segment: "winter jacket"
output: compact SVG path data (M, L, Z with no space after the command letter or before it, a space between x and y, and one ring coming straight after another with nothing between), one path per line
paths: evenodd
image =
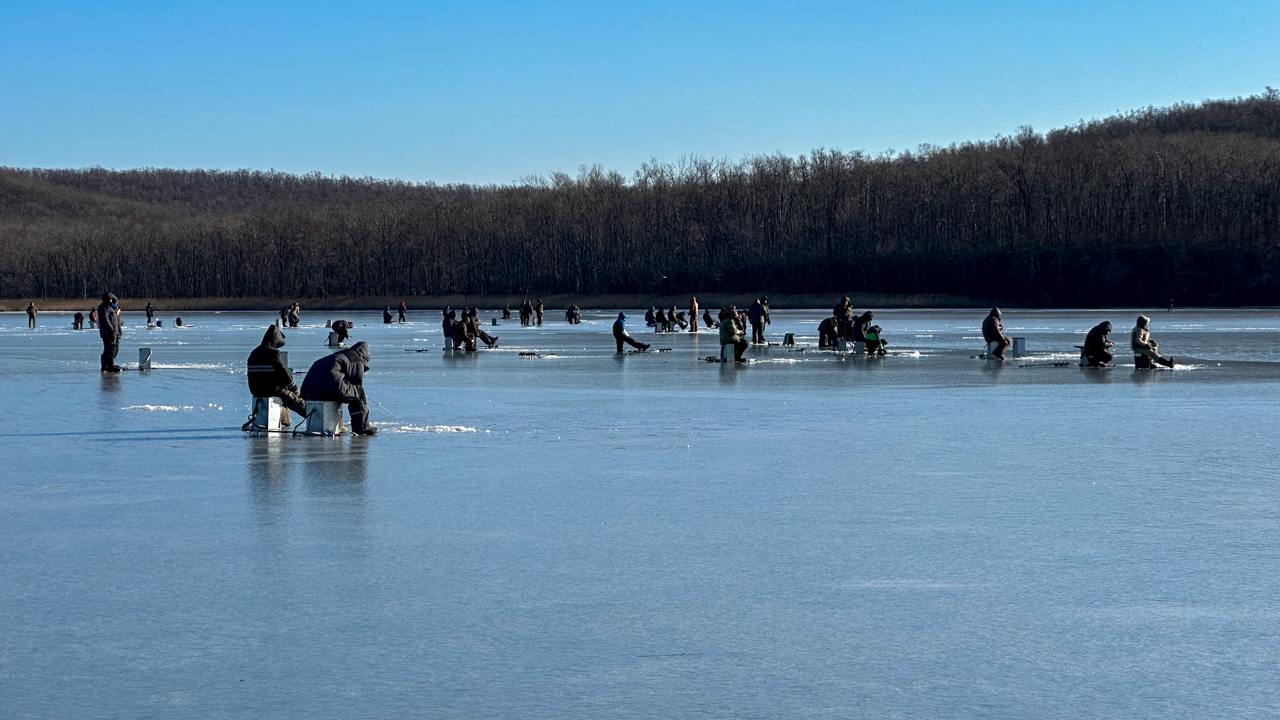
M114 295L108 294L98 306L96 310L99 333L101 338L105 339L118 340L121 334L120 321L118 314L112 304L118 300Z
M361 341L349 349L341 350L319 359L313 364L307 373L301 389L301 394L306 400L352 402L359 401L363 396L362 382L364 373L368 370L371 355L368 343Z
M721 320L719 330L720 345L736 343L742 341L743 335L739 328L737 323L731 318Z
M1087 335L1084 344L1084 352L1091 355L1107 350L1108 335L1112 329L1110 322L1103 322L1091 329Z
M269 397L275 395L280 388L288 388L294 384L294 377L282 360L280 350L285 344L285 336L274 323L265 332L261 342L250 354L247 361L247 376L250 393L255 397Z
M1150 320L1144 316L1140 316L1138 321L1131 333L1131 347L1133 352L1142 354L1145 350L1155 352L1157 344L1151 339L1148 328Z
M1004 335L1001 319L994 314L990 314L983 320L982 327L983 338L986 343L997 342L1002 342Z
M752 305L748 312L749 319L752 325L759 325L763 324L767 317L767 313L763 305L758 301Z

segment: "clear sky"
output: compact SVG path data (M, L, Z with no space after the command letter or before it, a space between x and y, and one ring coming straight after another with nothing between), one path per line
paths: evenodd
M250 168L444 182L511 183L527 176L597 164L629 174L647 160L672 161L691 155L731 158L778 152L795 155L820 147L874 152L994 137L1026 124L1041 130L1138 107L1257 93L1280 82L1280 1L960 2L695 2L265 2L32 2L0 0L0 166Z

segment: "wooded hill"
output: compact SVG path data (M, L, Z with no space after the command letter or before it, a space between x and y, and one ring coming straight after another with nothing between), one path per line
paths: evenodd
M804 157L762 156L735 162L705 159L645 166L631 178L597 168L508 186L441 185L249 171L0 169L0 297L90 297L107 288L130 298L265 296L292 299L430 294L563 294L723 292L941 294L986 298L1009 304L1053 306L1196 304L1276 304L1280 295L1280 94L1270 88L1260 96L1137 111L1040 134L1025 130L1009 137L883 156L819 149Z

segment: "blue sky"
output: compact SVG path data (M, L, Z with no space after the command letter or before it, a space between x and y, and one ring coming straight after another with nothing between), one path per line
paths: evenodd
M504 183L596 163L629 174L648 160L675 161L688 155L734 158L770 153L800 154L819 147L876 152L994 137L1026 124L1040 130L1142 106L1250 94L1280 84L1280 2L832 2L297 2L0 2L0 166L252 168L444 182Z

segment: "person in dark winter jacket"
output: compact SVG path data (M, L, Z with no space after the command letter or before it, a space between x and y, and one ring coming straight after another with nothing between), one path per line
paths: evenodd
M363 376L369 370L371 354L368 344L362 341L347 349L341 350L316 360L307 373L301 389L302 397L308 401L336 401L347 405L353 433L360 435L375 435L378 429L370 424L368 418L368 403L363 383Z
M288 323L290 328L297 328L300 323L301 308L297 302L293 302L288 311Z
M393 321L393 317L390 310L390 306L385 306L383 313L383 324L391 324Z
M1108 349L1115 344L1108 337L1113 325L1108 321L1104 321L1090 330L1086 337L1083 350L1090 367L1102 366L1112 361L1114 356Z
M543 323L545 308L541 299L538 299L534 306L534 310L536 317L536 325L540 327Z
M873 326L871 321L877 316L869 310L859 316L854 322L854 341L863 343L863 347L867 348L867 352L871 352L884 349L879 346L879 336L873 341L868 338L867 334Z
M442 333L446 343L446 348L451 346L454 335L454 326L457 321L455 312L449 307L443 308Z
M26 313L28 317L28 327L34 329L37 325L37 319L38 311L32 302L31 301L26 309Z
M407 319L407 304L402 299L398 307L398 323L405 323Z
M655 308L651 306L646 312L644 318L647 327L656 327L657 317Z
M502 320L508 320L512 318L512 314L510 310L509 305L504 305L502 311Z
M719 322L711 315L709 307L703 310L703 321L705 326L710 329L719 329Z
M102 295L102 301L96 309L100 337L103 343L103 351L100 358L100 368L102 372L118 373L123 369L115 364L115 359L118 354L122 331L117 298L111 292L107 292Z
M1012 345L1012 341L1004 334L1002 323L1002 313L999 307L994 307L982 323L983 338L986 343L986 350L988 357L1004 360L1004 351Z
M677 326L682 330L687 329L688 323L684 312L678 311L675 305L672 305L667 315L668 325L668 331L674 332Z
M765 304L766 298L760 298L756 300L748 311L748 317L750 322L752 337L751 342L754 344L765 344L764 327L768 319L768 313Z
M646 351L651 345L639 342L634 340L625 329L625 314L620 312L612 327L612 331L616 344L616 351L619 355L624 352L624 343L629 345L640 351Z
M77 311L73 317L73 330L84 330L84 313Z
M824 319L818 326L819 344L819 348L831 348L836 345L838 326L836 318L832 316Z
M279 397L286 408L300 415L306 415L305 403L300 395L291 371L282 361L280 349L286 344L285 336L278 326L273 324L267 328L260 344L252 351L247 360L247 379L250 392L254 398ZM282 424L287 427L291 425L289 415L285 413Z
M155 312L152 303L148 302L144 309L147 324L149 326L153 324L155 319Z
M330 328L337 336L338 344L340 345L345 343L349 336L350 330L352 326L348 321L340 319L332 321Z

